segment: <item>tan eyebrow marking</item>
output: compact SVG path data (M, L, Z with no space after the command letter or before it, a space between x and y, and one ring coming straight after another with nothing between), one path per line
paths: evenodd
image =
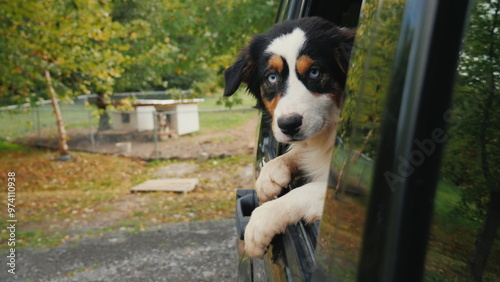
M299 74L302 75L309 69L314 62L311 58L305 55L302 55L297 59L296 68Z
M282 72L284 67L284 63L282 58L281 57L277 55L272 55L274 56L271 56L268 62L268 66L275 69L279 72Z
M281 97L281 93L277 93L279 94L271 100L268 100L264 98L263 101L266 108L272 116L274 116L274 112Z

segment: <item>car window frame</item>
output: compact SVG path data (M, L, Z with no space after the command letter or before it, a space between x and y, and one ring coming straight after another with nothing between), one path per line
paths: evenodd
M422 279L426 247L433 208L433 203L443 144L439 144L428 166L420 166L409 180L394 194L387 186L384 178L374 179L372 186L359 263L357 280L382 280L397 281L403 278L418 281ZM416 35L430 41L427 51L417 54L400 54L400 60L394 69L403 68L407 72L416 71L422 75L415 88L415 94L408 94L419 103L427 105L430 99L439 94L437 101L432 100L432 110L416 107L414 112L406 117L413 126L402 131L395 122L385 120L382 131L383 139L378 153L394 148L395 140L407 140L396 147L403 152L411 152L415 147L411 141L417 138L429 138L434 128L446 128L441 115L449 108L460 45L470 0L453 1L447 0L438 2L429 0L420 2L418 17L423 17L430 22L416 34L412 34L409 39L418 41ZM247 257L240 257L240 268L244 273L237 280L259 280L258 274L265 272L265 280L272 281L288 280L292 279L300 281L321 281L326 278L337 279L316 264L314 249L306 246L315 246L316 234L300 223L288 228L284 235L273 241L271 246L263 261L256 261ZM283 153L286 147L275 141L269 128L261 121L257 152L256 172L267 161ZM314 1L300 0L282 0L276 18L277 22L300 17L314 15ZM393 116L399 117L402 101L402 89L409 86L409 81L404 80L393 86L385 109ZM397 158L377 158L374 170L379 176L398 165ZM411 9L406 9L403 17L407 20L416 15ZM410 0L405 2L414 5L419 1ZM410 21L404 28L415 27ZM303 262L295 259L298 255L303 256ZM391 213L401 215L397 218L391 217ZM425 185L424 193L419 193L423 185ZM409 222L417 222L413 224L404 223L405 219ZM397 238L393 242L386 238ZM381 223L378 216L385 219ZM279 254L283 255L280 262Z

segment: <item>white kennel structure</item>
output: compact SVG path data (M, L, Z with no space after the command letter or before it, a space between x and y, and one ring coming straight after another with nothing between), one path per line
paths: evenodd
M199 131L199 121L198 104L204 101L204 99L163 100L147 99L138 99L133 102L134 111L124 112L115 112L113 116L113 129L118 130L143 131L148 130L154 130L156 122L159 133L166 133L178 135L183 135Z

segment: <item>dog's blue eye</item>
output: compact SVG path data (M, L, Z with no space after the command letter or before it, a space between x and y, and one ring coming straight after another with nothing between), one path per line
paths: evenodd
M274 84L277 83L278 79L278 76L275 74L271 74L267 76L267 79L270 84Z
M312 69L309 73L309 77L313 79L317 79L320 75L320 71L317 69Z

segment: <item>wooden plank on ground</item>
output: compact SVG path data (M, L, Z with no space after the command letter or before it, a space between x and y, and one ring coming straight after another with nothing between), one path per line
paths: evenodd
M195 189L195 188L198 183L198 178L167 178L165 179L156 179L148 180L138 185L131 188L131 192L150 192L154 191L181 192L186 193L191 191Z

